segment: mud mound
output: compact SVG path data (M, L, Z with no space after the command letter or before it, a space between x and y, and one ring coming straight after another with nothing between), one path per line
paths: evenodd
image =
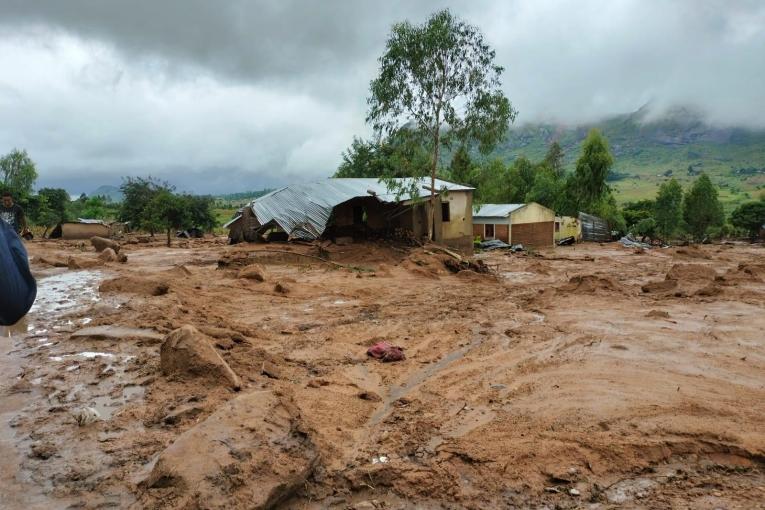
M68 267L68 262L63 260L58 259L49 257L36 257L31 261L34 263L56 267Z
M707 259L711 259L711 256L706 253L696 245L688 245L690 246L678 248L675 252L675 256L681 258Z
M558 289L570 293L594 293L602 291L614 292L622 290L611 278L601 277L593 275L578 275L571 278L568 283Z
M714 280L717 276L716 271L710 266L698 264L675 264L668 272L666 276L667 280L689 281L710 280Z
M698 290L693 294L697 296L708 297L716 296L722 293L722 288L714 283L710 283L710 284Z
M103 261L96 259L90 259L78 257L69 257L67 261L67 267L71 270L76 270L87 269L99 266L103 264Z
M736 279L741 279L756 282L762 282L765 278L765 264L751 263L740 263L736 269L729 270L726 276Z
M160 296L166 294L169 290L169 285L165 282L151 279L127 276L124 276L104 281L99 287L99 291L105 293L113 292L118 293L126 293L153 296Z
M242 385L239 378L215 349L209 338L190 325L186 325L169 333L163 343L160 350L160 365L164 375L191 376L196 378L209 380L216 383L226 382L233 388L238 390Z
M292 403L276 396L270 391L255 391L241 396L228 402L202 423L184 433L160 455L151 473L139 486L145 489L143 506L150 507L153 500L164 508L176 509L199 508L217 509L232 508L271 509L301 488L313 470L318 458L315 448L305 432L301 430L298 411Z
M110 247L115 253L119 253L120 249L120 244L110 239L105 238L96 236L90 239L91 243L97 252L101 252Z
M548 268L543 264L537 261L533 261L527 265L526 271L533 272L543 275L550 275Z
M671 279L666 279L664 280L651 282L644 284L641 288L642 292L647 293L661 293L673 291L678 287L677 280Z
M111 248L106 248L99 254L98 259L104 262L117 262L118 258L117 253Z
M650 318L659 318L666 319L670 317L669 313L665 311L659 310L654 310L656 309L649 311L645 316L645 317Z
M238 273L238 278L251 279L257 281L262 282L266 280L266 275L265 271L261 265L257 264L251 264L242 268Z

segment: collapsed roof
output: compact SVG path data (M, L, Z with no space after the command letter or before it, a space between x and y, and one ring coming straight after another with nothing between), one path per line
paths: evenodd
M332 178L310 183L292 185L274 191L254 200L248 205L257 219L260 225L276 224L292 237L310 240L319 238L323 233L334 207L354 198L365 197L373 197L381 202L388 203L406 202L413 198L409 193L409 189L416 189L418 199L430 196L430 179L422 178L416 180L409 178L394 179L404 192L398 194L394 191L389 190L387 184L376 178ZM435 180L436 193L452 191L469 191L473 188L437 179ZM240 213L223 227L228 227L240 218Z

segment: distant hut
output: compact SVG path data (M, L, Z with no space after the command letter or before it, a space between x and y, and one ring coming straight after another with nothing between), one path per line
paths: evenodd
M89 239L96 236L103 237L111 237L111 228L104 221L93 219L84 219L80 218L75 222L64 222L59 224L54 228L49 237L53 239L65 239L69 240L80 239Z

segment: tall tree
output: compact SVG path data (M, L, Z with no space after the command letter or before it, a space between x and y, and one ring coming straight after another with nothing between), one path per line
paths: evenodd
M536 172L535 165L526 157L520 155L513 163L508 174L510 194L507 200L512 203L524 203L526 196L533 187L535 182Z
M66 190L58 188L40 188L37 194L45 197L49 208L56 223L67 221L67 206L71 200L68 193Z
M744 203L737 207L731 214L730 220L733 225L739 228L746 230L753 239L759 234L760 230L765 223L765 199Z
M578 211L593 212L596 208L609 204L610 189L607 184L608 175L614 162L607 141L598 129L591 129L583 143L580 157L578 158L574 174L569 175L566 185L564 210L566 214L575 215Z
M460 184L476 187L477 184L478 172L472 161L466 148L464 145L461 145L454 154L449 169L449 176L451 180Z
M478 178L479 183L474 203L503 203L509 201L510 191L510 180L508 176L508 169L501 159L497 158L492 158L481 165Z
M701 173L689 190L685 194L683 206L683 216L690 233L698 240L702 240L710 227L723 225L724 219L724 214L723 209L718 197L718 192L711 180L705 173Z
M410 123L430 146L432 153L430 169L430 200L428 229L431 239L436 193L435 185L440 145L448 145L454 140L465 142L475 140L482 152L488 152L503 136L516 113L500 88L500 78L503 68L495 64L495 52L490 49L479 29L457 18L448 10L442 10L433 14L424 24L414 25L407 21L394 25L386 44L385 52L380 58L380 74L371 84L367 120L378 132L390 134L397 132L403 123ZM394 183L388 180L389 187Z
M654 209L654 217L656 225L656 230L660 236L665 239L669 238L677 232L682 222L683 200L683 191L681 186L677 180L673 178L666 182L662 183L658 191Z
M18 200L22 200L30 195L38 175L36 170L36 166L29 156L26 150L13 149L10 153L0 158L0 176L2 176L2 186L3 190L13 193Z
M563 162L564 154L560 145L556 140L550 145L542 163L552 171L557 178L562 178L565 173Z
M561 196L563 192L564 180L560 178L556 172L545 164L537 165L536 172L533 185L525 196L524 202L536 202L556 211L560 210L561 202Z

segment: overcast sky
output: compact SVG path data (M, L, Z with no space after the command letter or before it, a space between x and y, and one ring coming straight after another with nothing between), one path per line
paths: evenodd
M606 115L633 111L650 101L656 111L677 104L697 106L717 124L765 125L765 1L706 0L506 1L439 2L335 0L318 1L98 0L0 0L0 154L15 147L26 148L38 165L39 185L63 186L71 192L88 192L102 184L119 184L121 175L151 175L166 178L185 190L214 193L240 191L328 176L335 170L353 135L370 135L364 123L367 91L392 23L406 19L419 22L443 6L481 28L505 69L502 87L520 114L515 124L544 120L570 124L591 121Z

